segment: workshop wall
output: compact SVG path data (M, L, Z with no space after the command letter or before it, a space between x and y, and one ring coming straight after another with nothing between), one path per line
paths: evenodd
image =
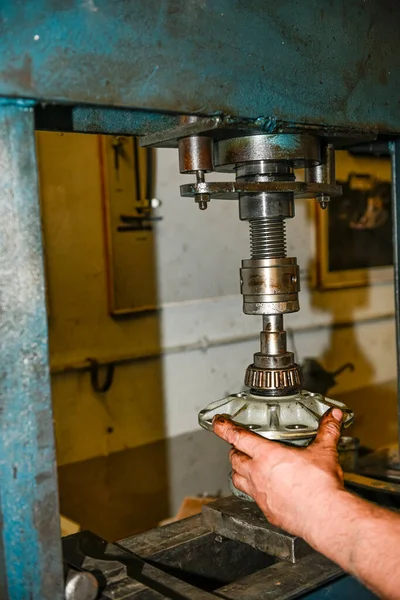
M242 315L238 272L241 259L248 255L247 224L239 222L236 202L214 200L207 211L200 212L191 201L179 197L179 184L188 178L179 176L176 150L162 150L157 153L156 195L164 202L158 212L164 219L154 224L159 312L114 319L108 315L99 137L94 135L38 133L38 150L48 293L52 385L59 470L61 508L65 515L111 540L151 526L173 513L184 495L226 490L227 446L197 426L197 412L209 402L241 388L244 371L258 343L259 319ZM344 373L333 395L347 393L395 378L395 360L392 283L332 292L314 292L306 282L315 257L314 220L311 204L300 200L296 206L297 217L288 224L289 255L297 256L302 269L301 311L285 321L293 330L298 359L315 356L331 371L350 360L356 365L355 373ZM116 365L114 381L108 393L94 393L88 372L81 369L89 357L105 362L123 361ZM394 395L387 394L387 403L391 408ZM389 437L396 435L389 426ZM147 260L139 255L134 260Z

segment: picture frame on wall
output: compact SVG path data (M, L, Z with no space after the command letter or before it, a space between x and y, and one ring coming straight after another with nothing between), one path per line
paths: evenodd
M324 290L368 285L372 283L389 282L393 280L392 212L391 207L391 168L390 159L386 157L356 156L344 151L336 151L336 177L343 190L342 197L332 198L325 211L316 206L317 243L316 278L318 288Z
M105 256L105 263L107 278L108 309L111 316L120 318L147 312L155 312L158 308L157 271L156 245L154 224L161 218L153 214L153 201L155 166L155 155L153 149L141 148L137 137L109 136L99 136L99 156L101 179Z

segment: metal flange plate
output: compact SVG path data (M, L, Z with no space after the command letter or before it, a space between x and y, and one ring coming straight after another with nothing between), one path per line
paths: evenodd
M228 199L237 200L239 194L255 194L259 193L293 192L296 198L313 198L320 195L325 195L331 197L336 197L342 195L342 190L341 186L316 183L275 181L267 182L240 182L233 181L229 182L208 182L185 184L180 186L181 197L193 197L199 194L210 194L211 198L216 199Z
M314 438L317 432L320 419L327 410L334 407L340 408L344 414L343 426L348 427L354 419L354 413L341 402L327 398L321 395L304 390L293 395L277 398L256 395L248 391L230 395L209 405L198 414L199 424L207 430L212 431L212 421L214 416L218 414L228 415L235 423L251 430L265 438L300 445L305 445Z

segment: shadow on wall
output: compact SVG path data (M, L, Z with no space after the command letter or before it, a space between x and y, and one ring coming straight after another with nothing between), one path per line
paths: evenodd
M350 371L340 376L342 378L347 377L349 381L353 377L362 378L363 384L366 387L374 382L375 368L366 355L357 338L356 323L354 316L356 309L368 306L369 302L369 288L365 287L358 290L356 303L338 303L331 300L336 292L331 290L328 294L314 289L311 293L311 307L330 314L332 323L330 330L330 338L329 345L318 359L329 371L336 371L343 363L351 362L356 365L357 372L354 374ZM340 356L340 364L337 363Z
M65 465L59 468L59 484L61 511L81 524L82 529L87 529L109 540L113 541L153 527L170 514L168 501L169 495L169 484L166 466L167 440L161 440L154 443L100 456L84 461Z
M311 304L313 308L329 313L331 317L330 339L328 344L321 355L316 357L328 371L336 371L343 363L352 362L355 366L355 372L347 371L338 377L339 390L348 389L352 390L339 393L335 392L336 386L327 394L331 397L340 400L354 410L356 420L347 433L360 439L362 445L375 449L397 441L397 385L395 380L382 384L376 382L376 368L366 353L366 344L382 344L382 340L374 339L374 332L379 331L379 318L363 321L357 318L357 313L369 307L371 302L371 284L366 283L365 286L354 289L344 289L321 291L315 288L311 290ZM387 349L383 342L382 357L377 353L378 360L391 360L391 344ZM313 206L308 215L315 221ZM386 327L388 322L388 316L380 320ZM315 273L315 264L311 264L309 272ZM388 294L393 293L390 285L387 289ZM387 335L385 326L382 335ZM395 327L393 322L393 337ZM371 332L366 331L371 326Z
M93 135L63 134L40 132L37 138L46 262L53 406L55 420L61 513L111 541L151 527L170 515L168 470L166 446L162 362L160 358L160 318L156 310L132 312L128 309L143 303L157 306L156 264L152 229L117 231L120 214L138 214L138 186L133 174L135 160L129 138L124 150L112 148L112 139ZM114 377L110 389L103 393L96 392L91 384L87 361L89 357L104 365L114 364ZM120 309L118 315L110 315L110 287L113 283L114 304ZM107 267L113 272L112 280L106 276ZM144 285L144 275L151 285ZM100 379L105 375L101 367ZM139 297L145 290L146 298Z

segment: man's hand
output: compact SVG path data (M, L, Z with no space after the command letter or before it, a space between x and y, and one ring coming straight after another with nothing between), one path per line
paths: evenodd
M315 441L307 448L288 447L278 442L269 441L235 424L224 415L216 416L213 425L215 433L233 446L230 455L235 486L253 498L271 523L303 538L314 548L360 579L381 598L400 600L400 555L397 549L400 545L400 515L369 503L344 490L342 470L339 465L336 446L340 436L340 426L343 414L336 408L323 415Z
M233 482L236 487L253 498L271 523L301 537L305 537L312 527L313 510L316 502L330 503L336 496L335 492L343 489L343 473L338 461L337 446L341 430L342 412L336 408L327 412L321 420L317 436L310 446L303 448L288 447L278 442L270 441L235 424L224 415L219 415L214 418L213 427L215 433L233 446L230 452Z

